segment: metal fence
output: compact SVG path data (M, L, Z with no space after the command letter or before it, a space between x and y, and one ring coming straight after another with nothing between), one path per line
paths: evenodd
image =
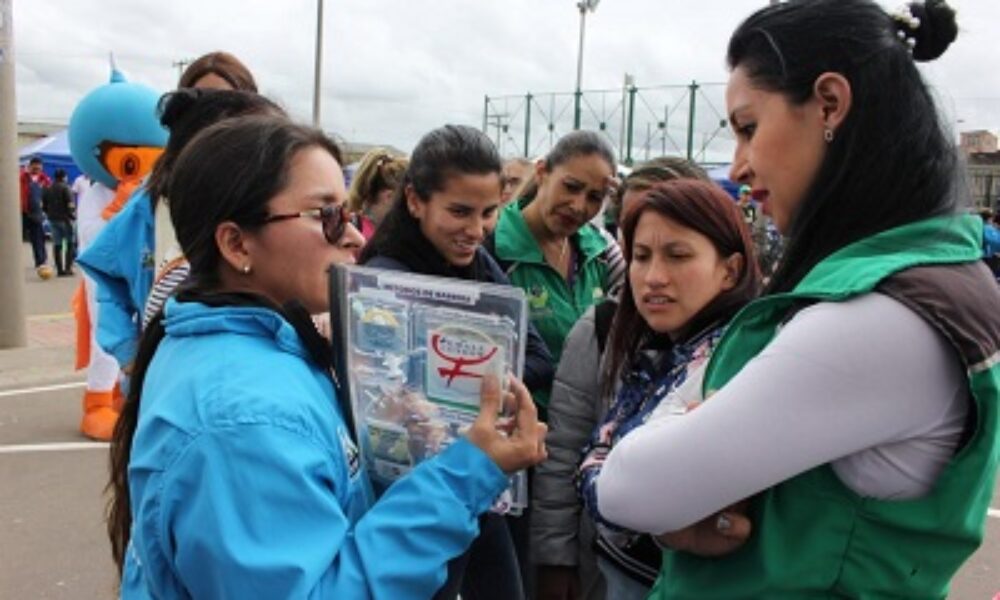
M602 133L617 151L620 162L629 165L662 155L680 155L701 163L721 163L730 161L735 142L727 122L724 99L725 84L692 82L686 85L668 85L645 87L625 86L621 89L587 90L579 93L563 92L484 97L483 131L491 136L503 156L537 157L546 153L561 136L575 129L588 129Z

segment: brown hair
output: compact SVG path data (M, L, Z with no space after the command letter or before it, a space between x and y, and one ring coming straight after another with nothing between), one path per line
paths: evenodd
M649 160L633 170L629 175L624 178L616 193L611 199L611 204L616 214L616 221L620 221L622 217L621 211L625 194L630 191L644 191L653 187L656 183L679 179L692 179L710 182L711 180L705 171L698 165L684 158L664 156Z
M730 197L716 184L700 180L677 179L669 181L658 182L625 211L622 224L623 255L630 266L636 228L642 215L648 211L653 211L685 227L695 230L708 238L722 259L738 253L744 257L742 270L733 288L722 292L692 318L690 331L696 332L716 320L729 318L758 294L761 286L761 274L754 254L753 243L740 211ZM652 330L636 308L630 278L626 276L608 342L609 356L603 389L605 394L612 393L617 379L627 359L636 354L640 347L659 334Z
M374 201L379 193L386 189L396 190L402 180L408 165L408 159L394 157L384 149L378 148L367 153L362 159L359 166L352 179L348 195L348 210L355 212L363 211Z
M208 75L213 74L223 79L231 85L234 90L257 92L258 88L252 74L246 66L232 54L221 51L216 51L204 55L198 58L187 67L179 79L177 88L192 88L199 80Z

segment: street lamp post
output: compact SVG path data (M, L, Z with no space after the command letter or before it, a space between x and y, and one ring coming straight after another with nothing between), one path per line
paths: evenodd
M20 191L19 184L16 136L17 126L15 87L15 68L13 18L13 0L0 0L0 175L0 232L0 279L3 283L0 291L0 348L25 347L27 340L24 295L24 271L21 256L21 219L18 208Z
M313 100L313 125L316 127L321 127L320 107L321 89L322 57L323 33L323 0L317 0L317 28L315 54L315 62Z
M583 55L586 16L587 12L594 12L600 0L580 0L577 4L580 14L580 30L578 56L577 72L575 92L574 129L580 129L581 119L581 105L582 93L581 89L582 79Z

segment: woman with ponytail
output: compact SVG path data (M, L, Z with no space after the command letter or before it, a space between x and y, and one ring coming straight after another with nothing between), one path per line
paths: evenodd
M385 220L363 251L360 261L370 267L505 285L511 283L482 244L497 218L501 192L501 161L493 142L479 130L468 126L445 125L424 135L416 146ZM527 530L528 515L509 516L489 512L480 518L480 534L467 552L449 565L449 580L436 596L435 600L454 600L460 593L463 598L514 600L526 597L528 553L527 536L517 534ZM554 370L552 358L544 342L533 326L529 325L523 372L525 385L534 395L550 388Z
M484 382L481 414L464 438L399 480L375 503L347 416L347 401L339 392L329 342L318 334L309 315L327 310L327 273L331 263L352 262L363 238L349 222L339 148L319 130L296 125L278 115L230 118L201 132L182 150L168 178L171 217L180 247L190 264L190 278L151 323L140 341L131 388L113 440L109 532L115 560L122 572L122 598L430 598L446 579L446 562L465 551L477 533L477 519L508 484L507 474L544 459L543 432L527 389L514 379L505 399L495 378ZM518 414L510 436L499 433L495 421L502 401Z
M892 16L871 0L792 0L760 9L739 26L729 41L727 106L737 145L730 179L750 186L787 240L785 253L764 294L737 314L711 357L702 387L707 401L691 413L652 420L632 432L610 451L595 492L604 518L615 525L656 535L667 548L652 598L945 598L953 575L981 542L1000 452L1000 292L981 260L982 221L962 209L969 197L960 180L955 149L915 63L937 59L958 35L955 13L943 0L912 3Z

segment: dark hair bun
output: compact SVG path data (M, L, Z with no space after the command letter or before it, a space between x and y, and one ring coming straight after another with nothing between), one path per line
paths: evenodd
M923 2L914 2L909 5L911 14L919 20L919 24L914 30L903 22L897 20L897 27L905 32L907 36L916 40L911 53L915 61L922 62L931 61L941 56L950 45L957 38L958 30L955 11L943 0L927 0Z
M180 117L187 112L190 107L198 102L199 98L203 95L204 90L192 88L182 88L165 94L160 99L158 105L158 111L161 125L168 129L172 129Z

